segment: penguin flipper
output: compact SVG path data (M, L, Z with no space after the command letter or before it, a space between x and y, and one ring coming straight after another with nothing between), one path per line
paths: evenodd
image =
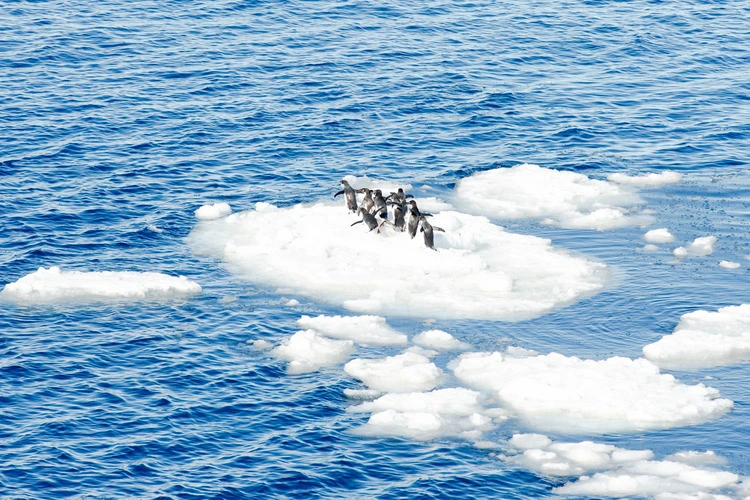
M359 220L355 222L350 225L350 227L363 222L362 220Z
M334 198L344 193L344 190L342 190L338 192L334 195Z
M439 231L441 232L445 232L445 230L439 227L433 226L433 230Z

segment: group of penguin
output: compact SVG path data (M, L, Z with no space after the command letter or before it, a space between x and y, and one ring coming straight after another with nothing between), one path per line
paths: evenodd
M361 214L362 219L351 224L365 223L370 231L375 230L380 231L380 227L387 224L402 232L407 231L412 239L416 236L417 228L423 233L425 246L433 250L437 251L434 246L434 231L445 231L441 228L432 225L425 219L433 214L420 212L412 195L404 193L403 188L398 188L397 192L391 192L387 197L383 196L382 190L365 188L356 190L345 180L341 180L342 190L335 194L334 198L343 194L347 207L350 212ZM357 199L357 193L365 194L358 208ZM388 220L388 206L392 207L393 220ZM406 219L407 213L409 216L408 223Z

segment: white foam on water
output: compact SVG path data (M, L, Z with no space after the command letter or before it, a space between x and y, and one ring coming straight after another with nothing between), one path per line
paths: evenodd
M350 376L359 380L372 389L384 392L403 392L426 391L436 388L443 375L443 371L426 357L415 353L406 352L401 354L380 359L364 359L358 358L348 362L344 367L344 371Z
M649 231L644 234L644 238L647 242L652 243L669 243L675 240L673 235L669 232L667 228L662 228Z
M679 183L682 179L682 175L673 171L665 171L660 173L650 173L638 176L630 176L620 173L615 173L608 176L607 179L612 182L633 186L640 188L655 188L670 184Z
M350 340L335 340L327 338L312 330L305 330L296 333L282 344L271 351L272 356L288 361L287 372L291 374L297 374L315 371L325 366L335 365L344 362L354 351L354 343Z
M449 364L457 378L467 386L484 392L531 428L550 432L581 433L634 432L698 424L717 418L734 407L731 400L719 398L718 391L702 384L686 385L679 382L672 375L660 373L656 365L645 359L614 357L599 361L567 357L556 353L518 358L495 352L493 353L466 353Z
M454 212L439 212L429 220L446 231L434 233L437 251L426 248L419 234L413 241L407 234L393 231L370 232L361 224L349 226L358 219L337 202L279 208L265 203L257 203L255 210L233 214L221 219L198 223L187 239L194 252L223 260L232 271L260 284L283 289L286 293L307 296L344 307L358 313L444 319L520 320L538 316L601 290L607 281L608 271L605 265L553 248L549 240L506 232L485 218Z
M742 266L739 263L731 261L723 260L719 262L719 266L725 269L731 269L729 270L737 269Z
M744 488L739 475L711 467L722 464L722 460L712 452L700 452L690 451L673 454L663 460L655 460L652 450L631 450L591 441L575 442L554 442L545 436L536 434L516 434L508 441L517 453L501 457L507 462L522 466L543 475L555 477L580 477L553 490L555 494L568 495L606 497L652 497L659 500L676 499L727 499L741 495Z
M709 255L713 252L713 248L718 239L714 236L708 236L704 237L700 237L695 239L687 248L688 253L692 255L701 256Z
M258 339L260 340L248 340L247 343L251 345L253 349L258 350L269 350L273 348L273 344L267 341Z
M313 329L331 338L348 339L362 345L404 345L409 341L407 336L391 328L383 317L367 315L359 316L329 316L321 315L314 317L303 315L297 322L299 327Z
M202 206L194 212L197 219L202 220L215 220L226 216L232 213L231 207L226 203L219 203L215 204Z
M23 277L12 283L6 284L0 293L0 299L21 304L64 302L82 302L102 300L122 300L126 299L141 300L154 300L186 297L202 292L201 286L183 276L176 277L154 272L110 271L95 272L65 271L55 266L48 268L41 267L36 271Z
M726 365L742 362L750 361L750 303L721 308L716 312L700 310L683 315L673 333L662 337L659 341L645 346L643 350L644 356L654 363L665 368L683 370Z
M517 219L542 219L545 224L569 228L580 228L604 230L628 226L647 226L655 220L651 215L634 212L643 202L635 188L606 181L591 179L579 173L549 169L530 164L524 164L509 168L502 168L481 172L459 181L456 187L454 204L458 209L500 220Z
M433 329L425 331L415 336L412 341L420 346L437 350L450 350L469 349L469 345L460 341L445 331Z

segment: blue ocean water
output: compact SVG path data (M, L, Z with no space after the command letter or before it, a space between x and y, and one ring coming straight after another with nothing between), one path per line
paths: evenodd
M719 240L714 256L673 264L671 253L641 254L642 228L601 232L550 228L529 220L503 223L510 230L549 237L555 245L597 258L619 270L620 280L605 292L535 320L521 322L441 321L434 325L483 350L508 340L529 349L599 359L617 355L639 357L643 346L672 331L682 313L749 302L750 196L750 5L731 1L420 2L352 1L72 2L6 1L0 11L0 284L10 283L44 265L87 271L155 271L186 276L204 286L202 295L186 300L0 307L0 496L11 498L544 498L561 482L507 464L464 441L359 437L348 432L367 418L347 412L343 389L358 386L338 368L290 378L283 364L247 346L252 338L277 343L294 332L299 314L342 314L346 311L302 297L300 308L284 308L278 294L232 275L214 260L193 255L183 240L196 223L193 211L205 203L227 202L240 211L262 200L283 206L332 196L342 175L370 175L448 192L457 181L477 171L527 162L602 178L616 171L632 175L673 169L683 174L683 183L643 193L659 222L682 241L713 233ZM704 425L643 434L594 436L599 441L666 454L687 449L712 450L728 459L727 471L750 475L750 404L747 365L674 373L684 382L706 381L735 403L732 413ZM423 330L420 320L389 317L389 324L411 335ZM730 272L717 266L724 258L744 264ZM516 426L497 430L497 440L523 429Z

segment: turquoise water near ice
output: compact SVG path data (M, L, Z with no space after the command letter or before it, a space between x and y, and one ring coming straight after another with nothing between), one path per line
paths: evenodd
M601 232L550 228L533 221L502 222L508 230L548 237L558 246L600 259L619 271L620 280L602 293L542 317L524 322L440 321L434 325L484 351L511 343L530 349L596 359L617 355L639 357L643 346L672 331L682 313L750 302L748 279L750 179L747 162L750 139L750 6L741 2L424 2L417 5L391 1L5 2L0 11L0 284L10 283L44 265L87 271L156 271L189 277L204 286L201 296L180 301L19 306L0 303L0 496L11 498L447 498L547 498L561 482L507 464L464 441L358 437L348 433L367 417L347 412L343 389L358 386L338 368L290 378L282 363L248 347L247 340L281 341L294 332L300 314L344 314L343 310L302 297L300 308L283 307L280 295L230 274L217 261L192 255L184 240L196 222L193 211L205 203L227 202L240 211L260 201L282 205L331 197L343 175L368 175L449 192L457 181L479 171L527 162L602 179L612 173L681 172L683 183L642 192L660 227L668 227L681 243L712 233L719 238L714 255L673 263L671 252L642 253L642 228ZM598 441L665 454L688 449L712 450L728 459L725 470L750 475L748 369L746 364L673 374L686 383L705 382L736 403L731 413L703 425L639 434L590 436ZM391 325L412 336L424 328L418 319L388 318ZM500 427L492 437L502 441L522 426ZM719 260L741 262L739 270L720 269Z

